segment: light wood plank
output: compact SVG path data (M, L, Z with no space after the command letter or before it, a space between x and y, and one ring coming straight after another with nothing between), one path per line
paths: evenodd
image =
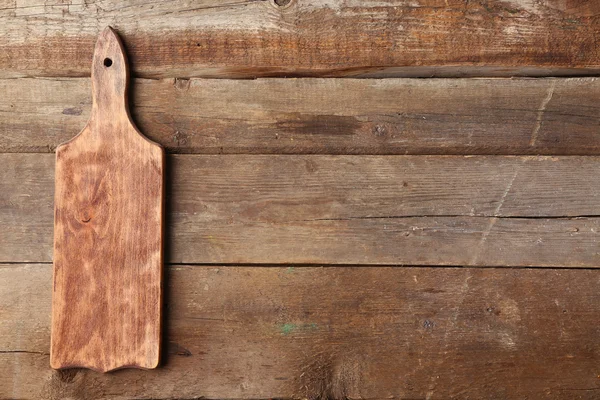
M595 343L600 312L599 278L596 270L347 267L341 268L178 266L168 268L167 315L168 350L163 367L152 371L124 370L106 375L87 370L51 371L48 360L51 271L50 265L5 265L0 267L0 299L3 315L0 325L0 398L37 399L76 398L149 399L205 397L239 399L276 398L504 398L593 399L597 396L600 353Z
M369 80L285 79L233 80L153 80L137 79L132 86L133 117L144 133L171 152L217 154L226 153L299 154L543 154L587 155L600 154L600 107L600 80L596 78L571 78L567 79L446 79L426 80L404 79ZM5 79L0 81L0 148L1 152L48 152L80 131L89 117L91 102L89 78L74 79Z
M388 0L384 1L292 0L287 7L280 7L272 0L239 0L233 1L205 0L192 4L186 0L175 0L156 2L107 0L70 2L33 0L24 1L4 0L0 5L0 77L35 76L88 76L94 40L107 24L116 27L122 35L131 54L135 73L145 77L191 77L322 76L386 76L543 75L547 76L600 73L600 58L595 39L599 30L598 9L592 1L572 3L561 0L495 0L482 2L457 0Z
M596 267L600 264L598 249L599 217L600 158L591 157L323 156L183 156L169 157L167 165L167 261L174 263L281 263L442 265ZM48 262L52 260L52 215L53 155L2 154L0 161L5 166L0 172L0 224L4 227L0 257L3 262Z

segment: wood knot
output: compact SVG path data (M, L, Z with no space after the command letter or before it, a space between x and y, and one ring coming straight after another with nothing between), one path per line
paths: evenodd
M190 79L180 78L175 78L174 83L174 87L179 90L186 91L189 89L190 85Z
M373 129L373 132L375 136L385 136L387 132L386 128L385 127L380 125L376 125Z
M83 211L80 216L79 220L83 223L88 223L90 222L92 218L92 214L88 211Z
M430 330L434 328L435 324L435 322L431 320L426 319L423 323L423 327L427 330Z
M67 115L73 115L78 116L82 114L82 109L77 107L73 107L71 108L67 108L63 109L62 114Z

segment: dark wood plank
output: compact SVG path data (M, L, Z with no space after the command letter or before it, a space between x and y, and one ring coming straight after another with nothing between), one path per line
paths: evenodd
M596 78L570 79L443 79L429 80L397 79L375 80L279 79L239 80L135 80L133 87L133 111L136 122L150 138L166 147L169 152L217 154L225 153L354 154L528 154L584 155L600 154L600 107L600 80ZM90 114L91 102L89 79L0 79L0 123L0 152L48 152L81 130Z
M201 398L257 399L262 398L403 398L432 399L465 398L596 399L599 388L598 370L597 321L600 317L600 296L597 271L581 270L344 267L313 268L225 267L221 266L199 267L178 266L168 268L167 352L164 365L153 371L124 370L106 375L87 370L51 371L48 360L51 271L50 265L10 265L0 267L0 302L3 306L3 321L0 325L0 397L27 399L86 398L134 399Z
M599 28L598 10L593 1L540 0L478 1L450 0L381 1L293 0L281 8L274 0L205 1L192 5L186 0L155 2L120 1L116 0L73 2L32 0L27 2L4 0L0 9L0 77L35 76L88 76L93 44L100 29L109 24L117 28L124 38L131 54L135 73L145 77L193 77L320 76L385 76L544 75L549 76L600 73L600 55L596 41Z
M143 136L129 118L127 97L128 73L127 59L119 39L111 28L106 28L98 38L92 65L93 103L91 117L83 130L68 142L60 145L56 153L54 213L54 256L51 362L53 368L85 367L104 372L120 368L154 368L158 365L160 349L165 187L165 154L163 149Z
M368 264L594 267L600 265L598 250L600 161L597 157L405 156L181 156L168 158L167 261L174 263L267 263ZM4 262L51 262L53 155L25 154L2 154L0 161L5 166L0 172L0 225L4 227L0 258Z

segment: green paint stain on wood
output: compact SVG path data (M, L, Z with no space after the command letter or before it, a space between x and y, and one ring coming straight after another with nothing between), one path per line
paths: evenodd
M297 329L297 327L295 324L287 323L281 326L280 330L283 335L287 335Z
M282 335L288 335L295 332L301 333L300 332L316 331L318 329L318 325L315 323L308 323L298 324L290 323L286 323L279 326L279 330Z

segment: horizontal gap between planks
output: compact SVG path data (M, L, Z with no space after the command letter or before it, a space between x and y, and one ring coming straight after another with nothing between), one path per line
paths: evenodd
M243 152L237 153L179 153L166 150L166 156L171 157L175 156L179 158L210 157L240 157L245 156L276 157L280 158L287 157L382 157L398 158L407 157L417 157L464 158L487 157L519 158L538 157L542 158L546 157L575 158L600 158L600 154L552 154L548 153L530 154L525 153L521 154L489 153L466 153L462 154L434 153L409 153L405 154L385 153L290 153L268 153L270 152L258 153ZM44 155L55 154L55 150L48 152L36 152L28 151L24 152L16 151L0 151L0 155L7 154L32 155ZM443 216L452 217L458 215L414 215L413 217ZM598 217L599 215L579 215L571 217ZM170 161L167 157L167 174L169 167ZM557 218L568 218L572 216L565 216Z
M292 264L283 263L279 264L267 263L188 263L168 263L163 264L165 268L178 267L214 267L237 268L241 267L246 268L347 268L361 268L365 267L374 268L404 268L427 269L474 269L497 270L537 270L560 271L573 270L588 271L600 269L595 267L556 267L534 266L485 266L451 265L415 265L393 264L311 264L294 263ZM48 266L54 264L51 262L14 262L0 261L0 267L10 266L31 265Z
M420 80L443 80L447 79L460 80L483 79L559 79L582 78L595 78L600 77L600 68L588 68L580 73L553 71L547 73L541 69L538 73L522 74L508 72L501 74L470 73L450 74L418 75L407 73L385 73L381 75L373 76L366 75L328 76L326 72L307 73L270 75L251 75L238 77L234 76L188 75L156 75L133 73L129 76L129 80L147 80L158 81L171 79L176 80L189 80L193 79L204 80L234 80L238 81L251 80L282 80L307 79L349 80L353 79L368 80L409 79ZM91 79L91 74L75 74L73 75L34 75L0 76L0 80L37 79L58 80L81 79ZM445 67L434 67L443 69Z

